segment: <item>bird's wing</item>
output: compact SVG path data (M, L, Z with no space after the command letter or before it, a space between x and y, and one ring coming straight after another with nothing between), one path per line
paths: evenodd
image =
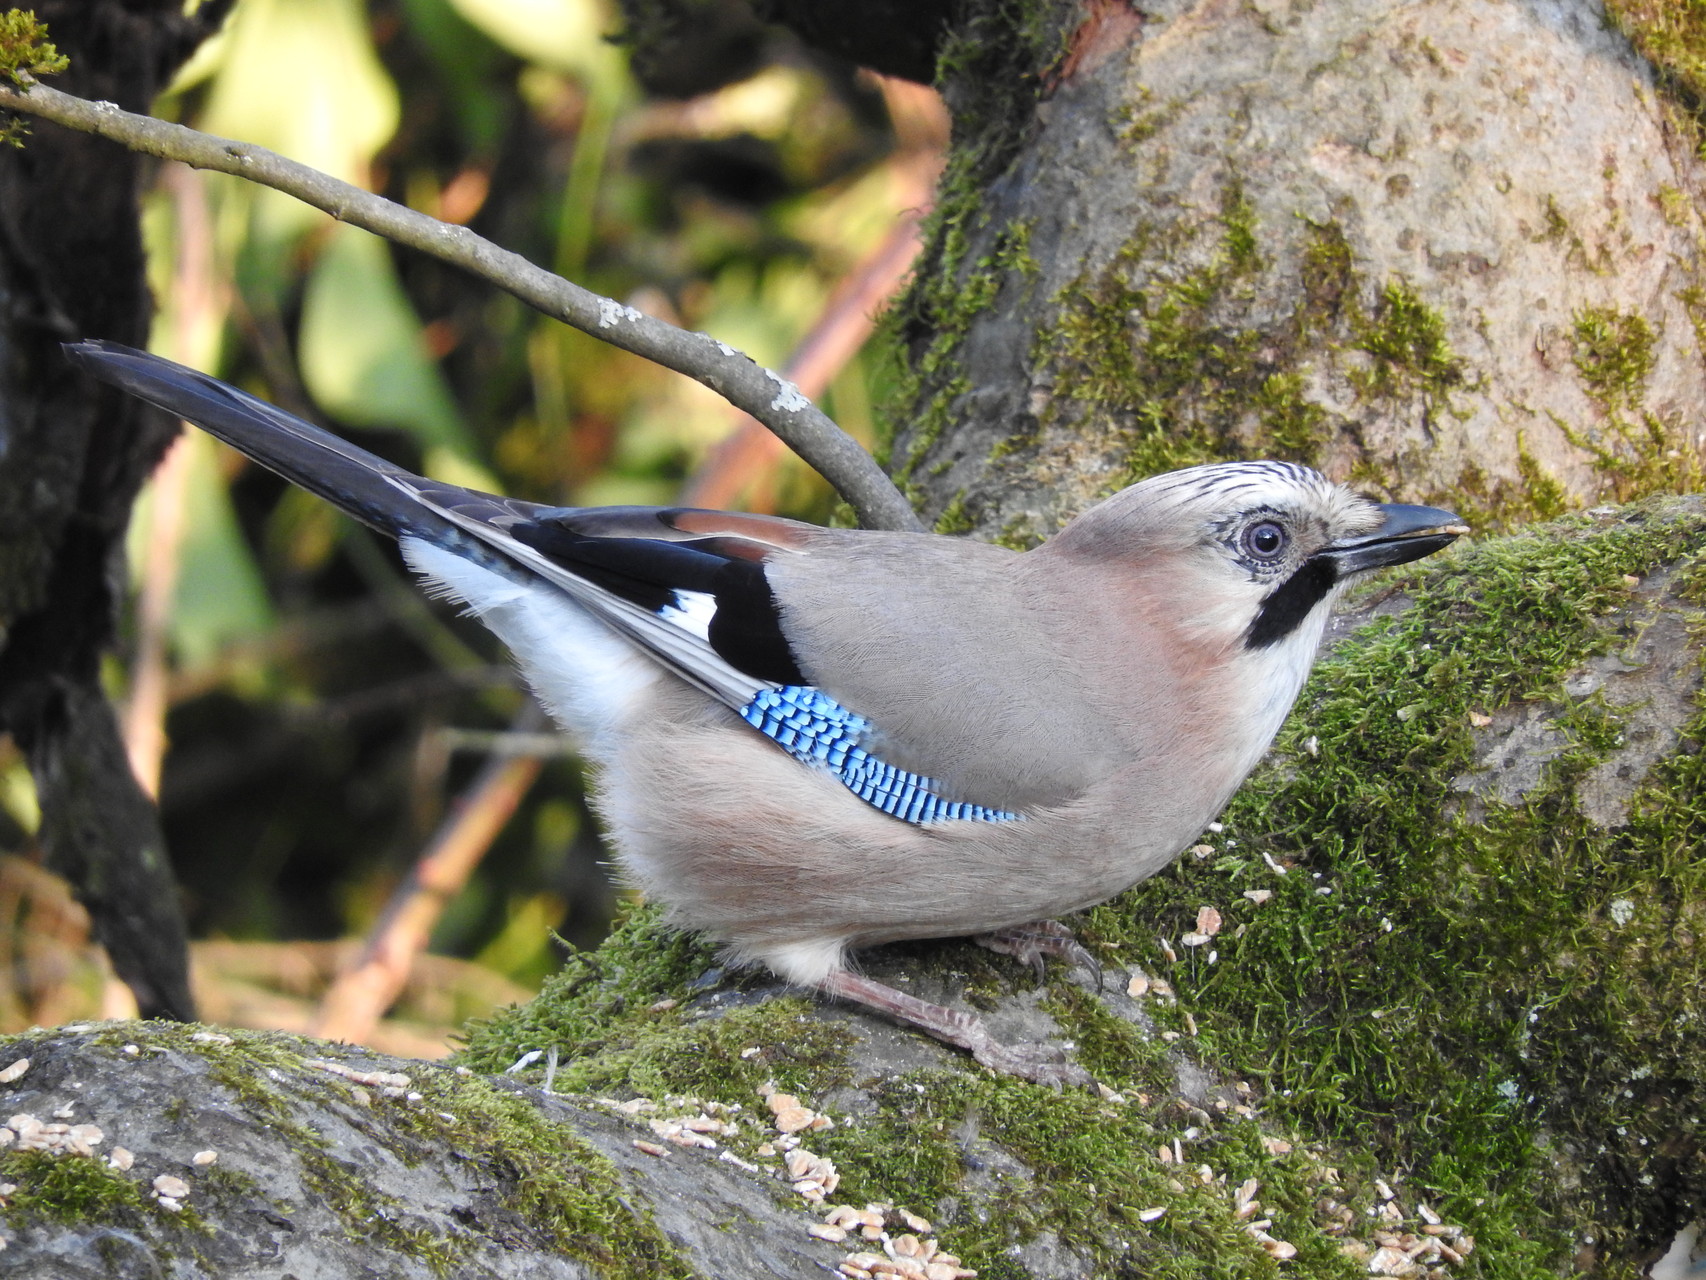
M761 690L804 682L784 635L764 571L770 556L798 553L811 526L783 519L685 509L628 507L585 510L547 507L472 490L415 475L282 410L206 375L147 353L105 341L68 345L68 355L93 375L195 423L267 467L390 536L420 538L512 578L545 580L651 655L669 670L736 710L744 710Z
M531 508L434 482L412 478L395 482L408 488L422 503L516 564L533 571L658 659L673 672L739 711L762 689L805 682L783 632L765 571L771 556L798 553L806 526L783 520L676 508Z

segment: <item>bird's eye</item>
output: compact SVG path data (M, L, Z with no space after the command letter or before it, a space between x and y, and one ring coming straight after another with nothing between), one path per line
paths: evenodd
M1263 521L1247 528L1242 538L1244 549L1255 558L1266 561L1276 560L1285 550L1290 539L1283 527L1274 521Z

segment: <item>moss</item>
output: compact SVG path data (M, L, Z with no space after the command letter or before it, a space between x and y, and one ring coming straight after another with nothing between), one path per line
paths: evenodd
M1057 321L1039 334L1033 360L1047 368L1054 390L1045 424L1068 410L1114 424L1125 458L1114 488L1164 470L1215 460L1231 450L1234 430L1263 375L1255 356L1262 337L1257 331L1222 324L1216 319L1228 300L1261 265L1254 213L1242 190L1234 184L1223 190L1216 239L1202 265L1167 278L1136 281L1155 261L1181 257L1189 241L1168 242L1155 228L1140 228L1107 268L1080 276L1057 295Z
M1706 484L1706 471L1686 423L1670 422L1644 409L1636 414L1610 413L1594 432L1578 430L1555 415L1550 419L1571 444L1589 453L1610 497L1623 502L1660 494L1696 491Z
M1041 544L1045 536L1036 529L1028 517L1021 515L1011 518L995 536L992 540L995 544L1015 551L1027 551Z
M1358 282L1352 251L1342 228L1337 222L1311 223L1309 239L1302 253L1299 280L1304 301L1295 319L1300 340L1307 341L1314 329L1323 328L1333 332L1344 318L1361 316L1357 296Z
M1697 3L1677 3L1673 0L1607 0L1607 17L1628 36L1639 52L1654 65L1664 83L1693 115L1698 127L1706 100L1706 9ZM1697 140L1706 139L1706 133L1697 133Z
M1572 318L1574 340L1572 360L1586 392L1607 412L1639 405L1644 400L1646 383L1655 363L1655 336L1649 323L1640 314L1599 307L1586 307L1575 312Z
M32 11L12 9L0 14L0 78L7 86L26 90L32 82L44 76L61 73L68 68L69 62L48 39L48 26L39 22ZM0 113L0 143L22 148L29 131L27 123L16 115Z
M1655 196L1664 220L1672 228L1683 229L1692 225L1694 214L1693 204L1688 195L1676 186L1666 183L1660 185Z
M416 1103L375 1099L365 1087L308 1065L323 1045L280 1035L229 1031L230 1044L198 1037L198 1028L132 1023L103 1028L91 1037L102 1045L138 1044L147 1052L167 1049L195 1058L243 1110L280 1134L299 1165L303 1185L340 1216L349 1234L423 1263L439 1276L458 1274L481 1227L477 1217L448 1232L417 1216L416 1209L377 1189L367 1167L334 1153L313 1119L333 1110L406 1167L447 1149L483 1170L482 1184L506 1213L495 1229L507 1233L530 1231L541 1247L593 1266L610 1279L689 1275L667 1238L634 1205L615 1166L568 1126L543 1117L531 1103L483 1079L427 1064L410 1066L411 1084L423 1097ZM265 1196L254 1180L234 1169L215 1166L196 1174L197 1197ZM80 1161L106 1180L94 1188L128 1195L96 1161ZM636 969L656 980L668 964L653 953ZM184 1214L155 1213L159 1219L181 1228L196 1223ZM69 1215L86 1211L55 1190L52 1197Z
M533 1000L468 1025L467 1044L456 1060L477 1070L504 1071L524 1052L553 1046L573 1047L576 1053L595 1053L609 1043L612 1030L625 1015L642 1013L659 1000L684 998L690 983L717 966L715 947L664 927L657 908L630 906L620 915L609 938L597 951L573 953Z
M892 402L904 416L907 450L896 469L905 477L922 462L970 385L958 361L958 350L971 324L1011 282L1021 284L1037 270L1028 250L1030 225L1020 222L998 230L989 253L972 261L968 245L990 233L987 192L1016 155L1031 122L1048 73L1063 55L1065 38L1074 20L1071 5L1020 0L989 0L966 15L948 34L937 65L955 119L955 136L924 233L925 243L909 292L890 311L882 342L899 355L902 369ZM893 438L898 424L890 419L883 429Z
M1242 279L1260 269L1263 264L1257 243L1255 209L1238 183L1232 183L1224 190L1220 218L1223 229L1222 249L1226 256L1228 273L1234 279Z
M1564 514L1570 506L1569 496L1563 485L1528 452L1524 443L1519 438L1518 468L1524 482L1523 492L1526 502L1521 521L1525 523L1531 520L1553 520Z
M1373 369L1360 379L1364 393L1389 397L1418 392L1433 402L1464 382L1464 368L1447 341L1444 315L1424 303L1413 286L1401 278L1388 281L1377 300L1372 316L1358 323L1353 347L1373 357Z
M959 1213L936 1227L966 1263L985 1276L1029 1276L1030 1270L1013 1262L1012 1250L1047 1234L1088 1259L1089 1274L1150 1279L1272 1275L1274 1265L1233 1213L1232 1191L1250 1176L1259 1180L1262 1213L1271 1219L1274 1234L1300 1243L1290 1275L1351 1278L1359 1271L1311 1221L1332 1171L1305 1155L1281 1160L1267 1152L1256 1124L1242 1121L1210 1136L1179 1122L1179 1114L1126 1097L1106 1098L1078 1093L1047 1095L1013 1081L955 1074L919 1073L877 1089L878 1114L814 1139L843 1172L843 1194L856 1201L870 1196L901 1204L953 1206L962 1200L968 1167L992 1186L999 1212ZM1158 1160L1156 1152L1189 1129L1188 1168ZM1023 1165L989 1163L997 1146Z
M1008 280L1034 275L1037 267L1029 254L1030 223L1021 221L1003 229L995 238L991 253L963 267L947 288L930 291L927 297L915 289L916 300L927 306L933 326L932 336L901 380L901 403L912 403L929 385L935 388L912 427L907 455L900 470L903 475L912 473L938 439L949 420L954 403L970 390L970 381L955 369L958 348L975 319L989 309ZM944 237L944 248L962 258L968 229L964 223Z
M51 1154L39 1151L7 1151L0 1154L0 1180L18 1188L6 1198L6 1215L9 1222L36 1220L71 1225L106 1224L140 1229L150 1219L168 1215L145 1195L142 1182L109 1167L104 1159Z
M1135 100L1122 105L1116 113L1114 123L1117 132L1122 141L1133 147L1139 146L1169 126L1182 112L1185 103L1176 99L1155 106L1153 90L1141 85L1136 92Z
M964 490L959 490L938 518L933 529L938 534L952 535L968 533L975 528L975 522L967 511Z
M1706 353L1706 291L1700 284L1691 284L1676 292L1675 296L1683 305L1688 315L1698 348L1702 353Z
M11 9L0 14L0 76L16 88L27 89L32 79L63 72L68 68L69 62L48 39L49 32L46 24L39 22L32 11Z
M1262 451L1270 456L1312 464L1318 460L1327 440L1327 414L1320 406L1310 401L1303 393L1303 377L1299 372L1273 374L1264 381L1254 400L1260 418L1262 435L1267 447Z
M549 1245L596 1268L599 1276L640 1280L681 1278L695 1274L646 1213L637 1208L618 1171L599 1150L565 1124L544 1119L530 1102L477 1076L460 1077L440 1071L417 1083L433 1108L455 1113L455 1120L441 1122L441 1140L453 1143L496 1184L502 1187L505 1204ZM432 1112L422 1112L430 1121L440 1119Z

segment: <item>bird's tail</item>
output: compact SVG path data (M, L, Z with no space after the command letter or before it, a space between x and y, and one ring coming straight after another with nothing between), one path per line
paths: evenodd
M420 536L440 545L463 543L467 536L419 496L424 491L451 488L427 481L297 417L204 374L162 358L112 342L90 340L65 345L66 356L91 375L197 425L288 480L320 496L370 526L393 537Z

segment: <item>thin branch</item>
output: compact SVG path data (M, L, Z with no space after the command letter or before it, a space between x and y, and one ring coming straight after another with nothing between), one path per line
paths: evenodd
M917 531L922 527L911 507L870 455L786 380L708 335L686 331L568 282L460 226L448 225L255 145L221 138L124 110L109 102L91 102L36 83L26 91L0 87L0 109L17 111L106 138L132 150L239 177L281 191L342 220L418 250L493 283L541 312L606 342L698 380L761 421L832 484L868 527Z
M394 892L358 954L344 966L321 1000L310 1033L325 1038L362 1042L399 995L446 907L461 890L541 771L542 761L534 755L493 756L447 817L406 878ZM545 718L531 699L516 720L515 730L527 735L542 726Z

